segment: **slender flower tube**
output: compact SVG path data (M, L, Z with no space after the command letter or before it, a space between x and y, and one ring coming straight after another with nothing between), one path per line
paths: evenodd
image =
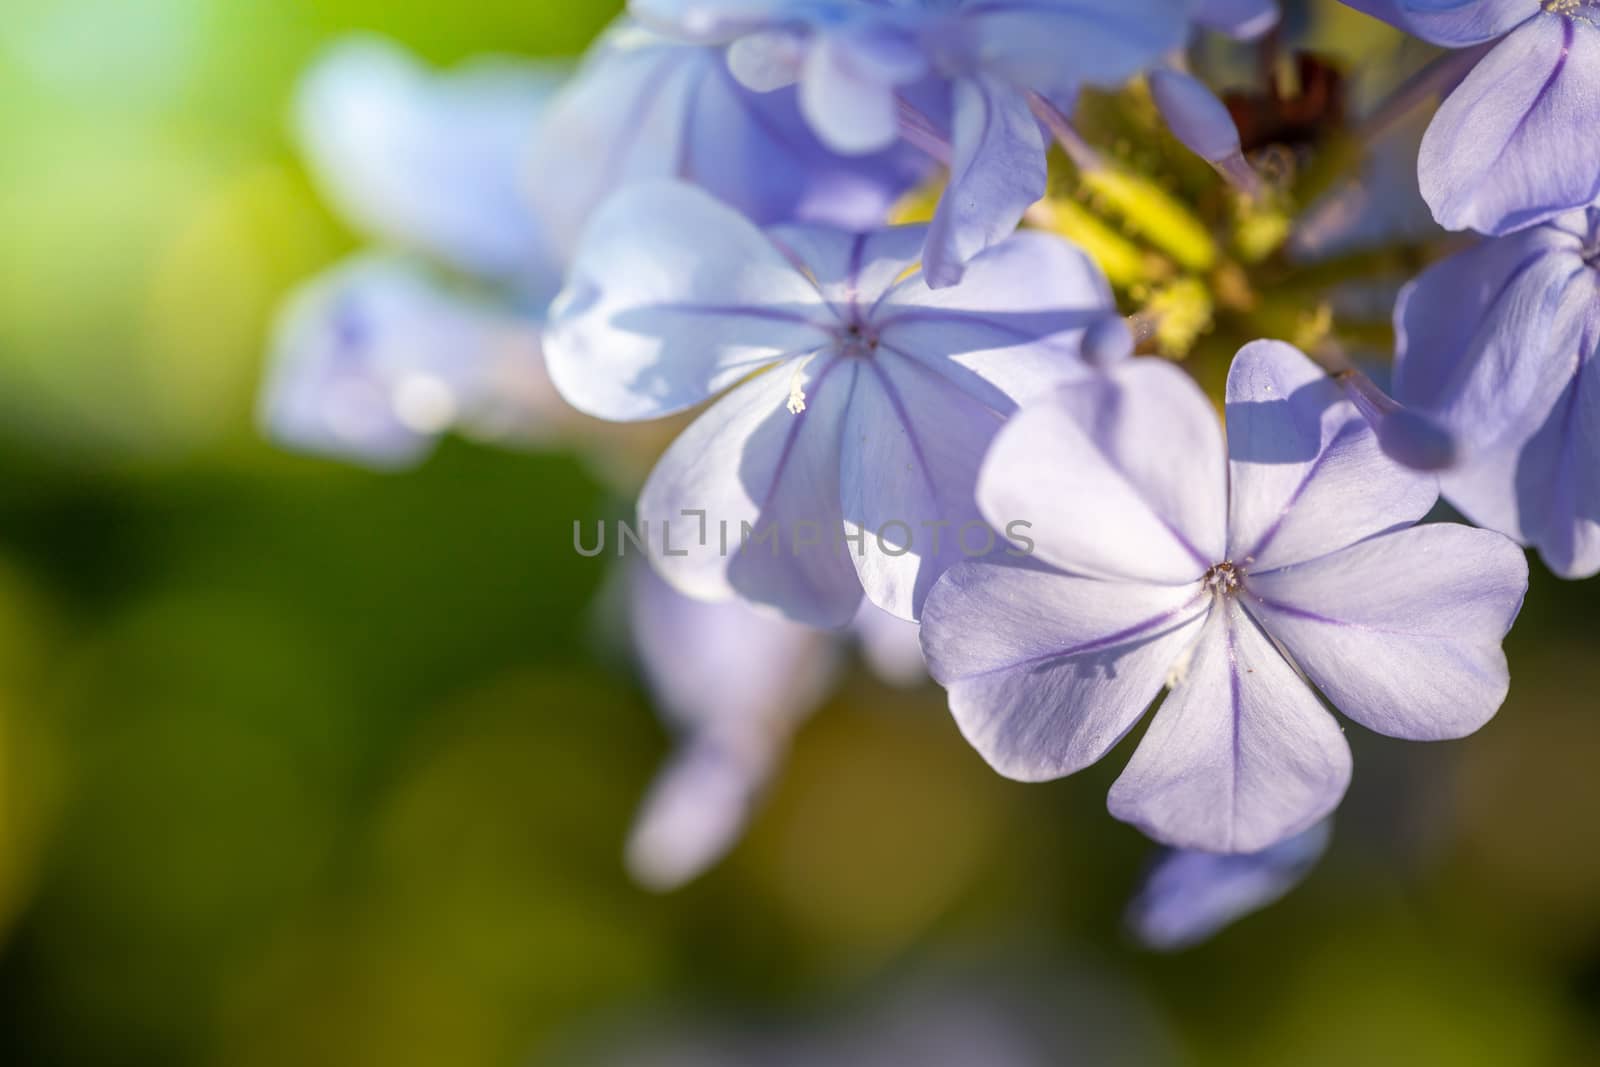
M1159 68L1150 72L1148 79L1152 95L1163 118L1179 141L1210 164L1229 182L1248 195L1256 195L1260 188L1260 180L1243 156L1238 128L1223 102L1201 82L1187 74L1168 68Z

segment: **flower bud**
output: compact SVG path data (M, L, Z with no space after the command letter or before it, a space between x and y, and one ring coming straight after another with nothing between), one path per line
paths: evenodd
M1096 321L1085 331L1081 349L1084 359L1096 368L1106 368L1132 356L1135 346L1134 336L1126 320L1118 316L1107 316Z
M1411 469L1430 472L1444 470L1454 465L1458 458L1458 447L1453 435L1433 419L1413 409L1404 407L1390 397L1364 372L1352 368L1337 375L1350 400L1375 431L1380 447L1390 458Z
M1172 133L1184 145L1211 164L1230 182L1245 192L1254 193L1259 181L1243 157L1238 129L1231 115L1220 99L1198 80L1184 73L1167 68L1158 68L1148 75L1149 87L1157 107Z

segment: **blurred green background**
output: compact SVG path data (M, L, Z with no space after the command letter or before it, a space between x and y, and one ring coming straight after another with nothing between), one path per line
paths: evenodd
M1512 701L1481 735L1449 746L1404 746L1350 729L1357 777L1327 861L1293 897L1198 949L1170 958L1134 948L1120 919L1150 848L1104 812L1104 790L1126 756L1049 787L1002 782L960 740L936 690L893 692L858 673L809 726L748 839L719 870L679 894L659 898L632 887L619 862L627 822L668 742L638 685L597 635L591 606L605 572L570 555L571 519L614 512L618 505L572 456L504 454L450 441L419 473L384 477L276 452L256 437L251 410L269 316L284 290L355 246L315 195L287 140L285 113L296 75L327 40L354 29L382 31L439 63L482 52L575 55L620 4L468 0L434 6L344 0L23 0L0 17L0 971L0 1064L466 1066L537 1063L577 1035L637 1014L747 1019L816 1011L929 961L1006 954L1128 984L1187 1061L1202 1064L1527 1064L1600 1062L1600 609L1595 585L1555 583L1540 571L1512 643Z

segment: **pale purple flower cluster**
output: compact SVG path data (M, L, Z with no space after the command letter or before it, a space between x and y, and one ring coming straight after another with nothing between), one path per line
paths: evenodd
M278 327L262 418L270 433L287 444L388 468L417 461L443 430L540 441L572 432L572 416L548 386L539 349L539 327L589 215L618 188L658 177L690 180L760 223L812 218L850 227L880 219L898 196L926 176L930 163L908 148L848 159L826 152L801 122L793 93L755 94L731 79L719 49L668 41L625 21L606 33L574 74L546 64L487 59L436 75L389 43L363 36L334 46L307 75L294 108L294 129L318 185L351 224L379 247L306 287L290 304Z
M842 155L881 151L904 140L920 146L948 167L949 180L926 236L922 254L926 283L934 289L956 284L973 256L1007 236L1047 188L1047 152L1053 132L1074 147L1065 120L1081 87L1114 86L1160 65L1164 56L1183 46L1196 24L1241 37L1260 35L1278 20L1275 0L1129 0L1081 3L1052 0L914 0L900 4L865 0L632 0L628 8L641 22L678 39L727 45L729 68L745 86L765 92L796 85L802 114L824 144ZM1238 147L1230 118L1199 83L1173 73L1175 88L1162 108L1184 141L1212 162L1231 161Z
M1447 4L1408 0L1344 0L1354 6L1437 45L1460 50L1470 66L1439 109L1420 144L1418 170L1422 193L1441 226L1486 234L1481 243L1429 268L1403 293L1396 308L1396 397L1452 432L1456 455L1440 476L1445 497L1471 520L1535 547L1556 573L1574 579L1600 574L1600 395L1591 366L1600 345L1600 160L1593 132L1600 105L1600 5L1591 0L1469 0ZM1443 70L1459 74L1462 65L1446 60Z
M1184 369L1136 351L1151 317L1125 307L1091 255L1056 234L1017 226L1046 191L1052 139L1086 176L1106 165L1071 125L1080 91L1141 80L1170 133L1258 203L1266 194L1227 106L1178 56L1198 26L1249 39L1276 24L1272 0L637 0L572 74L500 63L437 76L370 40L336 49L307 79L296 126L318 181L352 224L383 245L313 283L291 303L280 326L262 418L284 442L386 466L418 461L443 431L573 444L577 414L620 424L699 410L639 488L637 522L653 568L628 574L631 632L642 674L679 741L627 845L638 879L664 889L692 879L734 843L796 728L829 691L849 631L890 678L918 680L925 659L967 741L1002 775L1037 782L1093 765L1150 720L1109 796L1110 812L1172 848L1133 910L1143 940L1177 948L1288 890L1315 862L1352 774L1350 746L1328 706L1374 732L1415 741L1461 738L1489 721L1509 691L1503 641L1528 587L1522 540L1568 577L1600 572L1600 208L1600 152L1583 133L1600 103L1599 39L1588 2L1349 2L1439 44L1474 47L1499 38L1436 114L1421 147L1421 190L1439 223L1496 236L1428 269L1400 298L1394 397L1342 362L1334 374L1286 343L1258 340L1239 351L1226 378L1225 421ZM1324 200L1287 248L1313 258L1414 222L1415 194L1377 207ZM942 178L931 222L894 225L895 204ZM1386 137L1375 161L1389 178L1414 170L1415 141ZM1422 520L1446 498L1482 529Z

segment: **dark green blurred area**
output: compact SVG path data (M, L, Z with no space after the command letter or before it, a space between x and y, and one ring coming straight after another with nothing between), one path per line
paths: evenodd
M1513 699L1482 734L1454 745L1410 746L1351 731L1357 774L1329 859L1294 896L1193 952L1165 958L1132 947L1120 917L1150 848L1104 812L1104 791L1126 753L1071 781L1031 787L998 780L960 740L937 691L892 692L858 674L802 733L773 798L731 861L677 896L654 897L627 882L619 857L630 815L667 743L644 695L597 632L592 605L606 573L570 552L571 520L620 507L572 456L503 454L452 442L417 474L381 477L277 453L256 438L251 407L269 315L283 290L354 246L316 198L286 139L284 117L295 76L328 38L353 29L380 30L442 63L480 52L576 54L617 5L466 0L446 5L295 0L37 0L0 18L0 704L0 1063L356 1067L519 1065L636 1012L748 1019L809 1012L932 959L1012 952L1045 967L1059 960L1140 990L1187 1059L1198 1064L1523 1064L1600 1063L1600 595L1537 573L1524 618L1512 637Z

